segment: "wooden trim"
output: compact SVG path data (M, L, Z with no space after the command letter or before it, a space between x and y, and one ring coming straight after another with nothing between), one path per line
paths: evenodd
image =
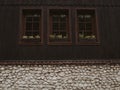
M11 60L2 60L0 61L0 65L116 65L120 64L120 59L112 59L114 60L110 59L105 60L107 59L104 60L104 59L101 60L58 60L60 61L54 60L47 61L41 60L23 60L25 61L21 60L22 61L18 60L17 61Z
M96 30L97 38L98 41L97 41L99 44L100 46L100 34L99 36L100 32L98 26L99 23L98 18L99 18L97 13L97 9L95 9L95 15L96 13L95 17L96 21L96 26L95 24L96 28L95 26Z

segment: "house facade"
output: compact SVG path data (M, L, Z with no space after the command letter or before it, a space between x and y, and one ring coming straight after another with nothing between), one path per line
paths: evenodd
M120 19L119 14L120 16L120 1L118 0L23 0L1 0L0 3L0 59L3 60L72 60L77 59L75 60L88 59L116 59L120 58L120 41L119 37L120 33L119 29Z
M0 0L0 90L120 90L120 54L120 0Z

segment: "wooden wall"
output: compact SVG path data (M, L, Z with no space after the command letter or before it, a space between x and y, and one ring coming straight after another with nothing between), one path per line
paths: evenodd
M50 60L55 59L53 60L66 59L99 59L97 60L104 59L113 58L115 59L120 58L120 1L118 0L23 0L0 0L0 59L3 60L31 60L35 59L42 60ZM40 46L22 46L18 44L20 23L19 24L20 16L20 8L25 7L43 7L44 9L44 37L45 38L46 38L47 28L47 8L50 6L55 6L70 7L74 8L75 7L94 8L98 9L97 10L98 24L98 29L100 37L100 45L92 45L86 46L75 45L73 40L73 45L61 45L55 46L57 45L51 46L47 45L46 40L46 39L44 39L44 40L44 44ZM74 29L74 25L70 28ZM74 41L74 36L73 39Z

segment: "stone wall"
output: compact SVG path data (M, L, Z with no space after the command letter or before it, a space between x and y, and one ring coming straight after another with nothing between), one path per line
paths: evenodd
M1 65L0 68L0 90L120 90L120 65L88 65L84 66L68 65L31 65L32 66L28 65Z

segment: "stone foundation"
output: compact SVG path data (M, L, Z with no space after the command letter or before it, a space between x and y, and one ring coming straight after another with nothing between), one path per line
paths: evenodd
M71 65L35 65L29 66L31 65L1 65L0 68L0 90L120 90L120 65L83 65L85 66Z

